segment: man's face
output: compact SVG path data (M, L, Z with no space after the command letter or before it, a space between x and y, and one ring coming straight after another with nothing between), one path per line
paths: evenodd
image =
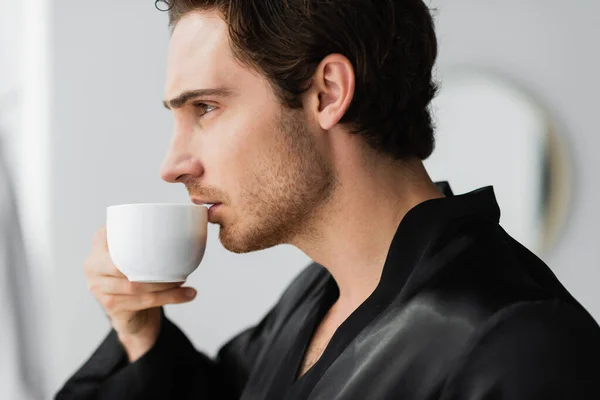
M162 167L161 175L167 182L180 182L185 184L192 200L204 203L221 203L209 211L209 221L220 225L220 240L229 251L244 252L259 250L283 243L290 243L298 234L306 234L310 229L312 212L330 197L334 181L333 172L320 154L306 114L301 110L290 110L280 105L271 86L260 74L235 60L231 51L226 23L215 12L191 13L179 21L173 33L169 50L166 86L166 104L174 111L175 127L171 147ZM203 93L184 94L195 91L207 91Z

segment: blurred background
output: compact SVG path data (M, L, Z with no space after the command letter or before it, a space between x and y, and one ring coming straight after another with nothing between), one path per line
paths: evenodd
M110 328L107 319L86 288L82 267L94 232L104 224L107 205L138 202L189 202L185 188L161 182L158 171L170 139L172 119L161 103L168 41L167 16L155 9L153 1L0 0L0 399L49 399L94 350ZM595 177L600 169L598 106L600 55L597 43L600 27L596 22L600 4L587 0L506 0L502 1L456 0L445 2L436 0L429 3L435 10L440 47L437 75L441 83L440 94L432 106L436 113L438 149L426 164L435 180L448 180L457 194L493 183L503 212L502 226L547 262L564 284L596 319L600 319L600 247L598 243L600 188ZM233 334L258 320L308 259L296 249L284 246L244 256L230 254L219 245L216 228L210 227L206 258L189 281L200 292L194 303L168 308L167 312L199 348L212 355Z

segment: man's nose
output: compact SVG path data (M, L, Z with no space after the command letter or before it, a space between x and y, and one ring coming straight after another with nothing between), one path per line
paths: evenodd
M203 173L203 168L201 162L189 152L176 146L172 145L167 154L162 164L160 174L162 179L167 182L172 183L182 182L188 176L195 178L200 177Z

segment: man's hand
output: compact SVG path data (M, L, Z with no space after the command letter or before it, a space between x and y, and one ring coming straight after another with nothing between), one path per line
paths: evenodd
M188 302L194 299L196 292L193 288L181 288L182 283L143 283L131 282L116 268L110 257L107 244L106 227L104 226L94 235L91 252L83 264L88 287L103 307L128 355L130 361L134 362L149 350L155 344L160 328L160 307L167 304L176 304Z

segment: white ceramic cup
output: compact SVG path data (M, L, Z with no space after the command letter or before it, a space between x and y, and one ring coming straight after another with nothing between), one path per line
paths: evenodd
M171 204L127 204L107 207L107 239L110 256L117 268L132 282L183 282L199 265L204 255L206 245L208 216L206 207L201 205Z

